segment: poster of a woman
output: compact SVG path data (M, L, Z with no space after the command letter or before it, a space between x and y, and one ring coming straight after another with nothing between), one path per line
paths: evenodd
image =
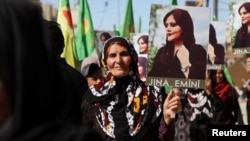
M205 7L178 6L168 5L162 5L152 4L151 9L149 31L149 44L148 63L147 68L148 72L147 77L147 83L153 85L181 87L196 88L203 88L205 83L206 68L207 62L207 49L209 37L210 9ZM201 15L198 13L204 13Z

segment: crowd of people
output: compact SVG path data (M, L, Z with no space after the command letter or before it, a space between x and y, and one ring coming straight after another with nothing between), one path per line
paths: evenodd
M155 59L157 63L162 63L158 69L155 64L149 74L155 76L168 76L201 79L204 71L206 84L204 89L186 88L175 88L168 90L163 86L146 85L146 63L147 59L139 56L134 46L129 40L120 36L109 36L105 39L101 38L103 42L101 58L87 57L82 62L80 70L71 67L60 55L65 47L63 35L59 23L43 19L41 9L38 5L25 0L2 0L0 7L0 17L1 21L0 28L0 135L1 141L79 141L89 140L100 141L207 141L207 126L216 125L248 125L250 121L250 84L248 80L240 91L236 91L225 75L224 68L215 70L205 70L203 64L206 59L206 54L201 45L195 43L193 32L193 24L188 12L182 9L176 9L166 14L163 20L166 29L175 32L181 31L183 35L178 35L179 43L169 34L166 45L159 50ZM146 44L147 47L141 47L139 54L147 54L148 50L148 36L144 35L138 39L138 44ZM246 68L250 74L250 56L246 55ZM223 58L214 59L210 62L224 64ZM180 60L179 56L188 53L186 60ZM216 49L216 39L209 43ZM243 99L247 103L243 109L240 104ZM161 55L165 55L166 61L162 62ZM171 66L174 61L177 65ZM247 10L249 6L243 6Z

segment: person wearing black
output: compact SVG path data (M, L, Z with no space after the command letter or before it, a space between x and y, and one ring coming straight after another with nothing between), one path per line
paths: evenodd
M81 104L82 100L81 100L84 93L88 88L88 84L86 79L80 72L69 65L64 58L61 58L61 54L63 51L65 45L64 44L64 38L59 24L53 21L48 21L44 20L45 26L46 27L49 39L49 42L54 50L56 55L57 60L59 64L61 77L61 96L57 98L60 100L65 104L60 105L61 108L62 106L62 111L61 116L62 116L72 121L78 125L81 125L82 121L81 114Z
M144 81L140 80L138 69L138 56L132 44L124 38L119 36L115 36L106 41L103 49L102 62L103 68L105 72L105 79L97 84L90 87L90 88L84 95L82 109L84 121L86 126L90 126L96 131L101 134L104 139L108 141L162 141L173 140L174 134L174 118L170 115L174 112L178 112L181 107L178 93L171 91L170 93L166 94L164 90L166 90L156 86L147 86Z
M60 98L62 94L60 93L61 85L60 87L61 78L59 64L50 45L48 43L48 35L44 26L41 10L41 8L27 0L1 0L0 11L0 18L1 22L0 27L0 141L72 141L95 140L102 141L98 134L89 128L77 126L69 120L65 119L60 116L64 107L71 106L69 103L61 102Z

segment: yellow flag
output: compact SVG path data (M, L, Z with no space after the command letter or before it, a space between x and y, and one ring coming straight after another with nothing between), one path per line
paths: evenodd
M70 9L69 0L59 0L59 6L58 11L57 22L60 24L61 28L64 38L65 45L63 53L62 52L61 57L65 58L66 62L71 66L74 68L75 68L75 63L73 50L74 46L74 39L73 24Z

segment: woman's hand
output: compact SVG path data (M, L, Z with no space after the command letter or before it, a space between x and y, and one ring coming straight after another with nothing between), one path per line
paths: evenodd
M209 57L209 61L210 60L212 64L214 64L215 58L216 56L214 52L214 48L210 43L208 46L207 52Z
M181 64L181 70L184 74L187 79L188 77L189 71L189 67L191 67L191 64L189 60L189 52L184 45L182 45L177 52L177 57L179 60Z
M179 49L177 53L177 56L181 64L181 67L184 68L188 66L189 64L190 66L189 56L189 52L183 44Z
M180 111L181 111L181 106L180 95L180 91L178 90L172 90L168 93L167 97L164 102L163 109L163 115L165 123L168 125L171 123L174 118L172 118L173 112L176 113Z
M205 82L205 91L207 95L210 95L212 91L211 82L211 80L207 74Z

